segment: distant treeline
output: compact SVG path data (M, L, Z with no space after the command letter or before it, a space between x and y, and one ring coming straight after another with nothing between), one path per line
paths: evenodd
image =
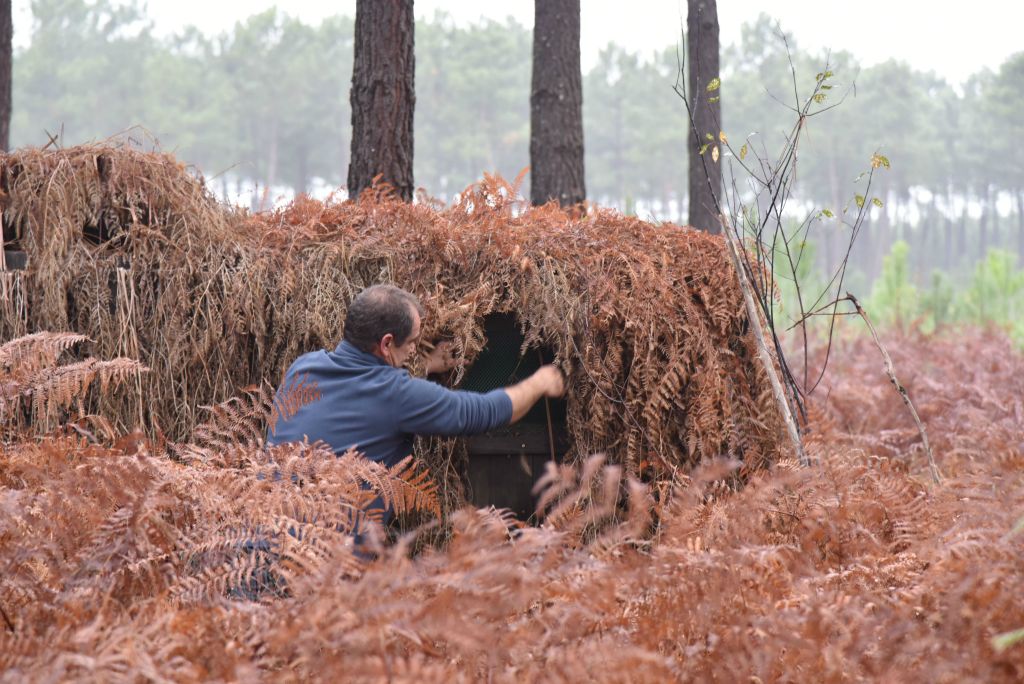
M156 38L140 4L115 5L111 0L35 0L31 43L15 53L12 145L43 144L52 133L65 145L103 138L140 125L164 147L204 171L213 189L229 196L245 185L300 190L343 184L348 164L350 128L348 89L352 71L353 17L338 16L312 26L273 10L241 20L231 31L211 37L189 28L168 39ZM865 228L851 263L865 278L874 278L895 240L909 241L913 270L924 273L932 267L963 274L992 246L1024 254L1024 165L1014 160L1018 141L1024 138L1024 52L1011 57L997 72L977 72L962 88L894 61L862 69L850 53L809 54L790 35L788 51L776 25L764 15L744 28L740 43L722 50L723 130L737 155L745 141L750 155L771 159L797 120L790 108L813 87L816 75L830 69L835 86L817 109L842 104L806 121L797 170L799 196L793 206L805 212L827 209L838 217L816 229L816 258L834 262L849 230L839 223L843 208L865 191L859 177L877 150L891 160L892 169L877 173L869 197L882 201ZM512 20L458 26L448 15L439 14L416 26L415 181L430 194L447 199L489 171L512 179L528 164L531 31ZM583 77L587 191L593 201L675 222L685 216L687 122L683 103L673 90L679 66L675 45L641 56L610 43Z

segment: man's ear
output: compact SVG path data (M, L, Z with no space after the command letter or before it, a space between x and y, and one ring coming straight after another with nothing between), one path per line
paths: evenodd
M379 346L382 352L387 349L391 347L395 346L395 339L393 333L387 333L380 339Z

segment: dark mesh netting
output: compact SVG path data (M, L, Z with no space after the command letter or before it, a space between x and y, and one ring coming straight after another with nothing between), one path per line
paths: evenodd
M531 490L535 481L543 472L545 463L553 457L560 460L568 446L566 438L566 408L564 400L541 400L516 424L467 439L471 496L475 504L509 508L525 519L533 513L534 500ZM459 388L473 391L484 392L514 384L528 377L544 363L551 362L551 354L531 347L521 356L524 337L514 316L510 314L492 314L485 319L484 326L487 344L467 372Z

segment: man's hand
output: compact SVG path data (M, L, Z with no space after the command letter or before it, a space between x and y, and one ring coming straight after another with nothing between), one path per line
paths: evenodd
M541 386L543 396L551 398L559 398L565 393L565 384L564 377L561 371L557 366L549 364L541 367L534 374Z
M565 391L565 382L562 373L558 367L553 365L545 365L540 368L529 377L517 384L504 388L512 403L513 410L510 423L514 423L524 416L537 401L543 397L556 398L561 397Z
M427 374L443 373L451 370L461 364L461 360L457 360L454 356L454 346L451 340L442 340L436 344L432 350L427 354L425 367Z

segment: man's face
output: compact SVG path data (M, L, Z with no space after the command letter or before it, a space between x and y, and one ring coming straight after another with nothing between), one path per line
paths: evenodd
M412 309L413 324L411 332L407 340L402 344L397 344L392 335L388 334L381 340L381 357L392 366L398 368L403 366L416 352L420 336L421 319L417 311Z

